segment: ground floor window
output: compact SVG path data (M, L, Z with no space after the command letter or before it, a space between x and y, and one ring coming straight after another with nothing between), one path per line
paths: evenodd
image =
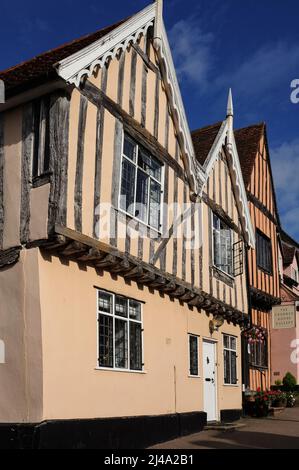
M237 384L237 341L236 337L229 335L223 334L223 343L224 365L224 383L228 385L233 385Z
M140 302L102 290L97 290L97 297L98 321L98 366L118 369L131 370L142 370L143 366L142 359L142 307Z
M190 333L189 338L189 374L192 376L199 376L199 362L198 358L199 354L199 350L198 346L199 340L198 336L192 335Z

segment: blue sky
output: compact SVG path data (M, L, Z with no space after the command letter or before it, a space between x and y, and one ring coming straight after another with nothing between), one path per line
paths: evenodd
M286 230L299 240L299 105L292 104L290 98L290 82L299 76L299 0L245 0L164 0L164 18L172 47L182 93L191 130L224 118L228 88L232 86L234 98L236 128L266 120L278 202L282 222ZM0 69L6 68L65 42L108 25L141 9L151 0L84 0L55 0L44 2L34 0L16 1L1 0L0 9L1 20L0 39Z

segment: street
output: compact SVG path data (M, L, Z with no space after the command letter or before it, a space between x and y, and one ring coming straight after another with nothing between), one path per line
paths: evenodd
M262 419L250 418L245 418L240 421L244 426L234 430L224 431L212 430L208 430L153 446L152 449L299 449L299 407L287 408L275 417L270 417Z

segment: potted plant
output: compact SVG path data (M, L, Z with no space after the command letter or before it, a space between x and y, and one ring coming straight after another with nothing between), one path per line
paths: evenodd
M267 416L269 412L269 408L271 401L271 399L268 391L263 391L259 388L258 387L255 397L255 413L256 417L265 417Z
M291 392L287 392L286 395L286 406L289 407L294 407L296 403L296 399L294 394Z
M279 390L277 391L271 391L271 403L273 407L277 407L282 408L280 407L285 407L287 402L287 398L285 393Z
M266 335L266 331L264 328L255 326L252 326L252 327L244 331L244 337L248 338L247 339L249 344L259 343L263 343L265 341Z

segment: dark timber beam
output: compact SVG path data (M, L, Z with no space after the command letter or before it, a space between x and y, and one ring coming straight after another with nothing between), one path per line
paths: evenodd
M15 247L2 251L0 251L0 268L2 268L16 263L19 259L21 247Z
M127 253L121 252L112 246L78 232L59 225L55 225L56 235L53 239L48 241L48 245L41 244L41 249L47 250L51 253L64 256L66 255L79 261L90 262L97 268L102 268L112 273L119 274L128 280L132 280L138 284L146 284L150 289L155 289L192 306L205 311L214 315L220 315L232 322L242 324L247 321L243 313L221 301L186 282L147 263Z
M187 181L183 170L179 164L157 140L157 139L136 120L122 109L120 105L115 102L93 84L87 80L79 91L92 103L100 109L102 105L106 109L116 118L122 122L125 130L127 132L158 158L163 163L167 163L183 181Z

